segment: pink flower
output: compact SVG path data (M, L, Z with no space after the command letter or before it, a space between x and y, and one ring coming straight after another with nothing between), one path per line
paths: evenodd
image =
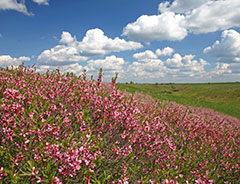
M32 173L30 174L34 175L36 175L40 172L39 171L35 169L35 167L32 168Z
M54 176L53 179L55 180L55 184L63 184L61 180L57 177Z
M43 178L37 177L38 181L37 179L37 183L40 183L44 181L44 176Z
M158 182L155 180L150 180L152 179L149 180L150 184L156 184Z
M30 140L29 139L25 139L24 143L26 144L30 142Z
M5 176L7 176L6 172L5 174L4 172L4 168L2 166L0 169L0 179L1 179Z

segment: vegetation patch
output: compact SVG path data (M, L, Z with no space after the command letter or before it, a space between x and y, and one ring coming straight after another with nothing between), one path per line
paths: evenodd
M174 103L162 102L153 100L149 103L150 98L145 100L130 95L115 88L116 78L112 79L112 85L102 83L102 72L100 71L98 81L87 80L86 73L79 77L72 74L62 74L58 71L50 73L40 74L31 69L21 66L15 69L5 69L0 71L0 183L7 183L88 183L98 184L103 183L121 184L136 183L236 183L240 180L240 139L239 122L234 123L231 118L227 118L219 114L180 105Z
M125 89L125 90L134 94L136 92L141 92L151 96L162 101L164 100L169 101L173 101L179 104L208 108L240 119L240 85L239 81L234 83L206 83L200 84L202 83L190 84L176 84L172 83L166 84L124 84L118 83L117 87L122 90Z

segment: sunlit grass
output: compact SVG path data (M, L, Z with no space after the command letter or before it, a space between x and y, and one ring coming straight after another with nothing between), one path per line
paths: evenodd
M173 101L180 104L201 107L209 108L219 112L221 112L231 116L236 117L240 120L240 83L212 83L200 84L202 83L196 84L122 84L118 83L117 85L120 89L124 89L129 92L134 93L137 91L146 94L150 95L155 98L162 100Z

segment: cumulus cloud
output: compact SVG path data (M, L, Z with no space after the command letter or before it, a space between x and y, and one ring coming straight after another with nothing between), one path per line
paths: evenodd
M230 64L224 63L216 63L217 65L213 70L209 72L209 74L210 78L211 78L225 74L231 74L232 72L233 71L229 68Z
M157 55L153 52L150 50L146 50L146 51L138 53L136 53L133 55L133 59L134 58L138 60L143 61L151 59L156 59L157 57Z
M108 56L103 59L91 60L89 60L87 66L84 67L88 74L92 74L96 76L96 75L101 67L102 68L104 72L104 77L105 77L109 78L114 77L115 73L120 73L118 74L122 75L120 74L124 72L123 66L125 63L124 59L123 58L119 58L114 55L110 55L112 56Z
M123 30L123 35L128 37L133 40L149 42L152 41L158 41L165 40L172 41L181 40L185 38L189 32L196 34L206 33L218 31L240 26L240 0L176 0L171 3L169 1L160 3L159 6L160 15L143 15L138 18L135 22L127 24L127 25Z
M84 61L88 59L89 58L79 55L79 54L78 50L75 47L62 45L59 45L55 47L48 50L43 51L38 57L38 64L41 65L49 65L53 66L66 65L76 63L80 61Z
M147 62L143 62L139 61L134 62L128 66L127 70L127 74L128 78L126 79L132 78L135 80L143 82L144 81L148 81L159 79L165 76L167 68L164 66L163 62L159 59L152 59Z
M239 81L240 75L240 63L216 63L216 67L212 69L212 70L207 73L205 77L208 77L210 80L222 82L223 81Z
M73 73L77 75L81 74L83 69L83 67L77 63L73 63L75 64L63 65L64 66L59 66L43 65L39 65L38 64L37 69L36 71L40 73L45 73L47 71L55 71L57 69L61 69L59 70L63 73L70 72L68 73Z
M211 71L209 73L209 77L212 78L219 78L223 80L231 80L235 79L238 80L240 76L240 33L236 31L231 29L232 30L226 30L222 32L221 38L220 42L218 39L212 46L205 48L203 52L209 56L216 58L218 62L216 63L216 67Z
M168 58L166 61L166 65L171 68L178 68L182 66L183 66L182 60L182 56L180 54L176 53L177 54L174 54L173 58Z
M125 27L124 27L122 35L126 36L134 40L141 41L149 42L151 41L158 40L156 41L167 40L172 41L181 40L185 38L187 34L187 30L183 27L184 20L184 16L182 15L176 15L175 13L171 12L165 12L159 15L151 15L153 16L144 15L140 16L135 22L131 23L130 23Z
M32 1L40 5L49 5L49 0L34 0Z
M8 66L18 66L22 64L22 62L26 61L30 61L30 58L25 56L22 56L18 58L12 57L9 55L0 55L0 67L4 68Z
M156 55L159 56L170 56L174 53L174 49L170 47L165 47L165 48L161 50L162 49L157 49L156 51Z
M126 64L123 58L116 57L115 55L110 55L112 56L107 56L105 57L106 58L93 60L93 59L87 61L87 65L83 67L83 66L78 63L74 63L68 62L68 63L64 65L59 64L61 65L55 64L57 65L50 65L46 62L47 63L38 64L37 67L37 72L43 73L47 71L47 70L52 71L57 69L61 69L59 70L64 73L68 72L72 73L77 74L77 75L82 74L83 70L86 70L88 75L92 75L96 78L101 67L103 69L104 73L104 78L108 80L108 81L113 77L115 76L115 73L119 73L121 77L124 72L124 68L122 67Z
M213 57L217 58L218 61L223 62L231 63L232 62L240 62L240 33L234 30L225 30L224 32L223 30L221 37L221 41L219 41L217 40L213 45L206 48L205 48L203 52L208 55Z
M159 4L159 12L163 12L170 11L177 13L184 13L191 10L196 8L200 6L210 0L176 0L172 2L172 4L168 1Z
M223 30L228 29L234 27L239 27L240 25L240 1L238 0L210 0L196 8L191 10L191 12L187 12L186 15L185 20L186 18L186 23L185 27L190 31L197 34L201 33L205 33L214 32L219 30Z
M113 39L109 38L103 34L105 33L100 29L96 28L97 29L92 29L87 31L85 36L82 41L78 43L78 49L83 55L90 56L99 55L103 55L107 54L111 52L117 52L129 50L135 50L143 47L143 45L139 43L131 41L127 41L123 39L121 39L117 37Z
M173 49L169 47L166 47L161 50L162 49L158 49L154 52L150 50L146 50L142 52L136 53L133 55L134 60L135 59L139 61L137 62L148 62L154 59L157 59L159 57L166 56L170 56L174 53L174 49Z
M76 41L76 37L72 37L72 35L68 32L64 32L63 30L60 41L59 42L63 44L70 44Z
M135 50L143 47L142 44L136 42L123 40L117 37L113 39L109 38L105 36L103 31L97 28L93 29L87 31L85 37L80 42L68 32L63 32L60 41L59 41L61 45L58 45L53 48L44 51L39 55L38 60L39 64L59 65L63 65L76 63L80 61L84 61L93 56L102 56L112 52L117 52L129 50Z
M194 59L195 57L194 55L190 54L183 57L179 54L177 53L175 54L174 54L172 58L169 58L164 62L166 66L170 69L177 69L177 71L181 73L190 76L188 77L192 77L196 75L200 75L204 73L205 73L205 71L204 67L208 64L205 60L201 59L199 61Z
M188 55L182 56L178 53L176 53L171 57L170 57L165 60L160 60L155 53L147 49L146 51L139 53L134 54L133 57L137 60L128 66L127 71L127 76L130 76L135 79L139 81L144 81L148 82L155 81L159 81L159 79L167 81L175 80L179 80L189 78L189 77L200 78L207 74L205 70L205 66L210 64L208 62L202 59L196 60L194 55L190 54ZM174 52L172 48L168 47L161 49L157 49L156 53L159 52L160 57Z
M223 63L217 62L215 67L210 70L209 71L205 73L204 78L209 80L212 81L216 81L220 82L227 81L225 82L233 81L231 82L239 81L240 77L240 63Z

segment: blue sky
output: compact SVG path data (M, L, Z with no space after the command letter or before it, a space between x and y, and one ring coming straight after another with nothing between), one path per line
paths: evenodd
M119 82L209 82L240 81L240 0L175 0L171 1L165 0L121 0L117 1L109 0L29 0L22 1L11 0L0 0L0 68L12 65L17 66L23 62L27 65L36 64L37 71L42 72L59 68L63 72L73 72L79 75L85 68L89 75L97 75L99 68L103 68L105 81L109 81L115 72L119 73Z

